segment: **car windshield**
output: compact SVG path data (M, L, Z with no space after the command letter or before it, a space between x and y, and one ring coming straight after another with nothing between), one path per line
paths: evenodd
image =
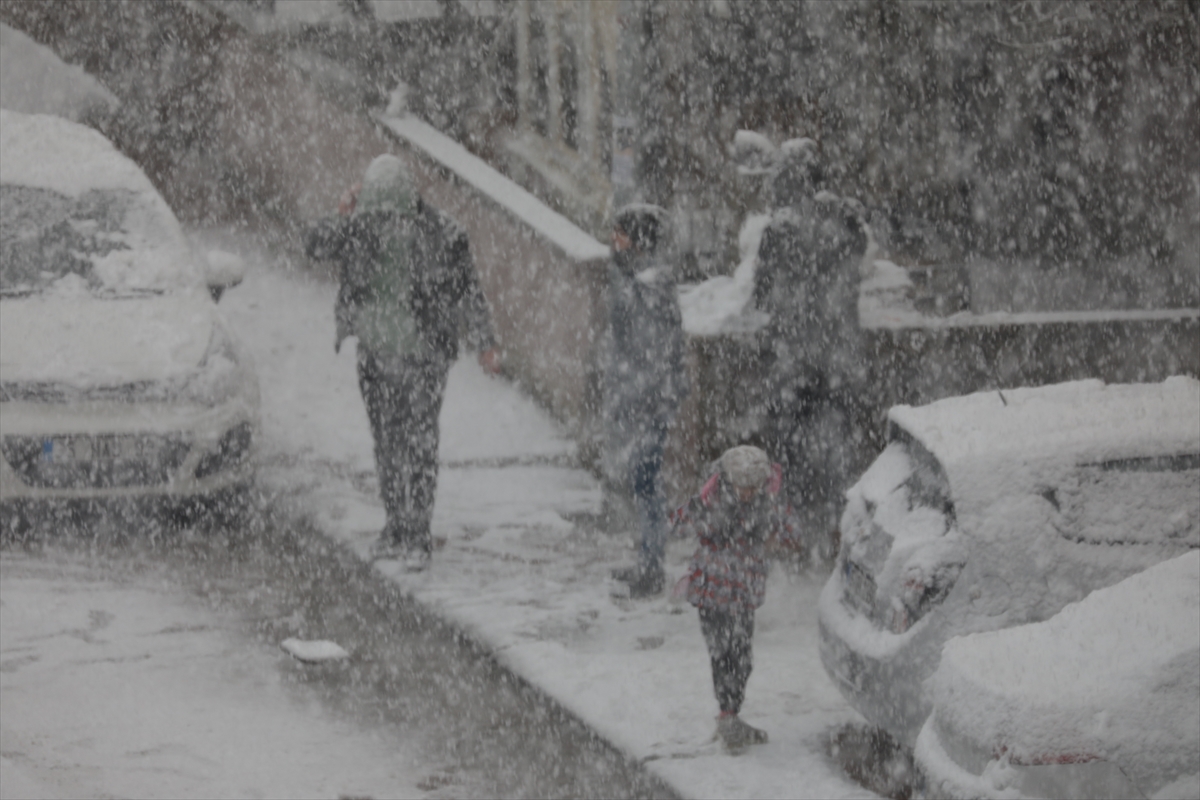
M57 292L86 292L95 296L124 297L161 292L185 286L194 281L194 268L176 222L163 202L156 196L123 189L100 189L87 191L73 198L46 188L0 184L0 296L18 297Z

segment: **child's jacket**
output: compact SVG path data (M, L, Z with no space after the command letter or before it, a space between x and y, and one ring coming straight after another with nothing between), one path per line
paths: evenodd
M725 611L754 610L764 601L767 574L766 543L769 537L786 540L798 540L800 535L796 518L780 493L781 475L778 465L773 466L773 477L752 503L740 502L733 487L720 471L711 476L698 493L670 515L677 535L696 535L698 546L691 560L687 577L687 600L697 607Z

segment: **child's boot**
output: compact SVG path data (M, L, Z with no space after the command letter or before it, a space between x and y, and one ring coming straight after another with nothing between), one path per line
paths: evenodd
M643 570L637 567L618 569L613 570L612 575L615 580L625 583L629 588L629 598L634 599L642 599L657 596L663 591L665 579L662 570Z
M769 740L766 731L753 727L741 720L736 713L728 712L722 712L717 721L718 734L728 749L732 751L737 751L751 745L764 744Z

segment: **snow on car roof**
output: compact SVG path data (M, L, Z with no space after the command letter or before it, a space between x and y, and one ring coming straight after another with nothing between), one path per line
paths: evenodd
M124 189L138 193L156 193L155 188L137 165L123 155L100 133L90 128L58 117L39 114L31 115L0 109L0 179L3 183L50 189L70 197L77 197L91 189Z
M80 68L61 59L49 48L32 40L25 33L0 22L0 107L28 114L55 114L71 120L78 120L91 113L113 111L121 105L117 97L93 77Z
M115 110L119 105L119 100L95 78L76 65L66 63L49 48L36 42L23 32L0 22L0 107L26 113L48 113L77 121L91 113Z
M1089 463L1112 459L1200 452L1200 380L1177 375L1155 384L1106 384L1098 380L1084 380L1042 387L993 390L940 400L923 406L893 406L888 418L932 452L954 480L954 474L981 461L1032 464L1043 461Z

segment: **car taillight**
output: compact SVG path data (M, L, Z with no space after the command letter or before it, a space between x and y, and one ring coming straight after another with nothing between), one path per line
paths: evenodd
M962 569L963 564L945 564L928 571L918 568L909 570L900 588L898 596L893 599L887 623L893 633L903 633L923 617L934 607L943 601L953 587Z
M1007 746L1002 745L994 751L993 758L998 760L1007 756L1007 763L1013 766L1034 766L1083 764L1101 760L1101 757L1095 754L1083 752L1047 753L1023 756L1010 753Z
M983 777L998 793L1014 789L1019 796L1089 799L1145 797L1145 793L1140 790L1118 764L1095 754L1083 751L1046 752L1028 755L1019 755L1002 746L994 751L993 760L985 767Z

